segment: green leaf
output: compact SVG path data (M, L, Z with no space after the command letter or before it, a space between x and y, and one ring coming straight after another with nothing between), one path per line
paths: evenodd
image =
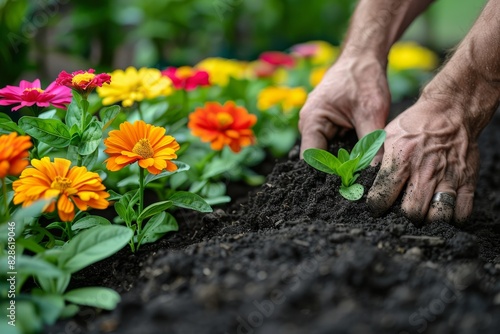
M213 206L221 204L228 203L231 201L231 197L227 196L218 196L220 197L207 198L206 201L209 205Z
M143 210L137 219L138 223L142 222L145 219L152 216L162 212L169 208L173 206L173 202L169 200L166 201L158 202L150 205Z
M357 165L360 158L360 157L357 158L353 160L350 160L342 164L337 170L339 176L341 177L343 186L347 187L351 185L354 181L354 171Z
M80 309L80 307L74 304L68 304L70 305L66 305L61 312L60 317L62 319L74 317L79 311Z
M127 207L125 207L122 203L118 202L117 201L114 205L115 210L120 217L127 223L131 223L132 220L129 214L128 213Z
M138 245L155 242L168 232L174 231L178 231L178 226L177 222L173 216L166 212L162 212L157 214L150 219L144 227L141 233L138 238Z
M346 199L352 201L356 201L363 197L364 189L362 185L356 183L348 187L341 186L339 190L340 194Z
M120 301L120 295L115 291L111 289L102 287L86 287L72 290L64 294L64 299L75 304L84 305L88 306L95 307L107 310L113 310Z
M97 149L92 153L83 157L82 162L82 166L86 166L89 171L93 169L98 159L99 151Z
M155 180L170 176L171 175L182 172L187 171L191 168L188 164L178 161L171 161L176 164L178 168L177 170L172 172L166 171L161 172L161 173L155 175L153 174L149 174L145 177L144 184L146 185L151 182Z
M133 236L133 232L129 228L115 225L109 226L98 226L84 231L75 236L72 240L68 241L61 249L63 253L59 259L59 266L63 269L71 273L75 272L107 257L115 253L124 247L130 240Z
M96 226L111 225L111 223L105 218L99 216L95 216L91 215L87 216L80 219L71 226L72 230L75 231L91 228Z
M70 128L72 128L75 124L79 130L82 120L82 114L83 112L76 100L72 100L72 102L70 103L66 112L65 119L66 125Z
M349 154L347 150L343 148L340 148L338 152L338 158L341 163L344 163L350 160L350 158Z
M53 264L42 259L41 258L24 255L16 255L16 271L25 275L33 275L39 277L43 277L54 278L59 276L64 275L64 272ZM8 262L7 256L2 256L4 257L0 257L0 272L5 273L13 270L8 270Z
M12 132L16 132L22 135L26 134L25 133L17 124L8 118L0 118L0 133L3 133L8 134Z
M209 212L213 212L213 209L211 207L203 198L196 194L188 192L183 191L179 191L172 195L169 199L173 204L175 206L183 208L190 209L197 211L206 213Z
M216 176L224 173L229 171L234 168L237 164L237 162L233 160L227 161L229 160L221 159L214 159L204 167L203 171L203 175L201 177L202 180L209 179Z
M70 144L71 136L68 127L63 123L56 119L39 119L35 117L25 116L20 118L19 125L26 133L40 141L48 144L56 148L65 148Z
M36 294L35 292L28 298L33 301L39 311L40 315L46 325L53 325L57 320L60 316L65 306L64 300L62 296L55 294L40 293Z
M115 105L115 106L106 107L102 109L101 110L99 114L101 121L103 125L102 130L106 129L113 121L120 112L121 108L119 106Z
M106 199L109 201L117 201L121 199L122 197L122 195L118 193L113 190L108 190L108 192L110 195L111 196Z
M385 140L386 136L386 132L383 130L376 130L366 135L358 141L354 147L351 153L351 159L359 155L362 156L354 172L362 170L369 166L369 165L383 144Z
M85 130L82 136L81 141L78 147L78 153L81 155L88 155L94 152L98 147L102 139L102 130L99 123L94 119Z
M337 174L337 169L341 164L339 160L332 154L324 150L311 148L304 151L303 156L304 160L311 166L316 169L329 174Z

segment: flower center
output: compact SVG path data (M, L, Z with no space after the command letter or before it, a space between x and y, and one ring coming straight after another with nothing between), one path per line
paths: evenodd
M230 114L225 112L220 112L222 113L218 113L216 117L217 117L217 121L220 127L225 127L233 123L234 119L233 118Z
M95 74L87 72L83 73L77 74L72 78L72 84L75 85L79 85L91 82L94 79L95 75Z
M27 88L23 91L26 93L32 92L33 91L37 91L38 93L42 93L45 91L40 88Z
M146 159L148 158L152 158L154 155L154 151L148 139L144 138L138 141L135 145L132 150L132 152L141 156Z
M188 66L181 66L183 67L179 67L176 72L177 77L181 79L187 79L193 76L193 69Z
M53 182L52 181L51 188L56 189L62 192L64 191L70 187L72 183L72 180L65 177L57 176Z

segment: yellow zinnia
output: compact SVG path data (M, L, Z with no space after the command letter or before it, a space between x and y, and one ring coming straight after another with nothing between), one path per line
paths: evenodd
M143 121L137 121L132 124L128 122L122 123L119 130L110 131L109 136L104 142L106 149L103 151L111 157L105 160L107 169L111 171L117 171L130 164L137 162L141 168L145 168L152 174L158 174L164 170L171 171L177 170L177 166L169 160L178 158L175 153L180 147L174 137L165 135L165 128L147 124Z
M430 50L421 46L414 42L402 42L394 44L391 49L388 58L389 67L395 70L418 69L429 71L431 71L438 66L439 60L436 54Z
M281 86L280 87L272 86L263 89L259 94L258 99L257 107L261 110L267 110L274 106L279 105L285 113L296 107L300 108L305 102L307 97L307 93L305 89L301 87L294 88Z
M85 211L89 208L104 209L108 207L109 203L106 199L110 196L106 191L101 179L97 173L89 172L86 167L79 167L77 166L70 168L71 161L59 158L55 158L53 163L47 156L39 160L35 159L31 160L32 168L28 168L23 171L19 179L13 183L14 197L13 201L16 205L21 203L25 207L40 199L46 199L51 201L45 208L43 212L53 212L57 206L59 218L64 222L69 222L73 220L75 216L75 205L80 211Z
M197 69L205 71L209 73L211 83L221 86L225 87L229 83L230 77L237 79L242 79L246 78L249 72L249 64L246 62L222 58L206 58L196 65Z
M168 96L173 92L171 80L167 77L162 75L161 71L157 69L147 68L141 68L138 70L133 67L128 67L125 71L121 70L116 70L111 73L111 83L102 87L98 87L97 91L100 97L103 98L103 105L110 105L119 102L125 107L131 107L136 101L139 102L145 99L152 99L161 96Z
M28 159L29 153L28 149L32 147L32 144L29 136L19 136L15 131L9 134L0 136L0 179L2 179L9 175L15 176L19 175L22 171L29 163Z

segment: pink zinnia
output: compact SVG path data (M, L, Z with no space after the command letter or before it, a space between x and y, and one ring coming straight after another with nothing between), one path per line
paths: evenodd
M183 89L187 91L191 91L200 86L209 86L209 76L208 72L202 70L198 70L187 66L177 68L173 67L169 67L161 72L162 74L170 78L173 84L176 89Z
M281 52L273 51L268 51L270 52L265 52L260 55L259 59L274 66L282 66L291 68L295 66L295 59L291 56L285 53Z
M21 80L19 87L15 86L7 86L0 90L0 105L5 106L19 103L19 105L13 108L12 111L16 111L23 107L29 107L36 105L39 107L47 107L51 105L58 108L66 109L66 105L70 103L72 98L71 90L66 87L59 86L53 81L45 90L41 89L40 80L37 79L32 82Z
M95 69L90 69L87 71L79 70L70 74L65 71L61 72L56 80L59 85L65 86L77 91L84 96L88 96L96 87L101 87L105 83L111 83L111 76L105 73L95 74Z
M319 46L313 43L301 43L303 44L298 44L292 47L292 52L300 56L305 58L309 58L314 56L318 53Z

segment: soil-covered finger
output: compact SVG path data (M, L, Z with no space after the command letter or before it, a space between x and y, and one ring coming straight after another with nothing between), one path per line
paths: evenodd
M369 208L374 216L379 216L386 212L395 201L399 195L406 181L406 177L401 172L402 165L394 159L391 161L388 166L385 159L370 190L367 197L367 204Z
M452 221L454 214L454 207L448 203L444 202L435 202L430 205L426 220L430 223L449 223Z

